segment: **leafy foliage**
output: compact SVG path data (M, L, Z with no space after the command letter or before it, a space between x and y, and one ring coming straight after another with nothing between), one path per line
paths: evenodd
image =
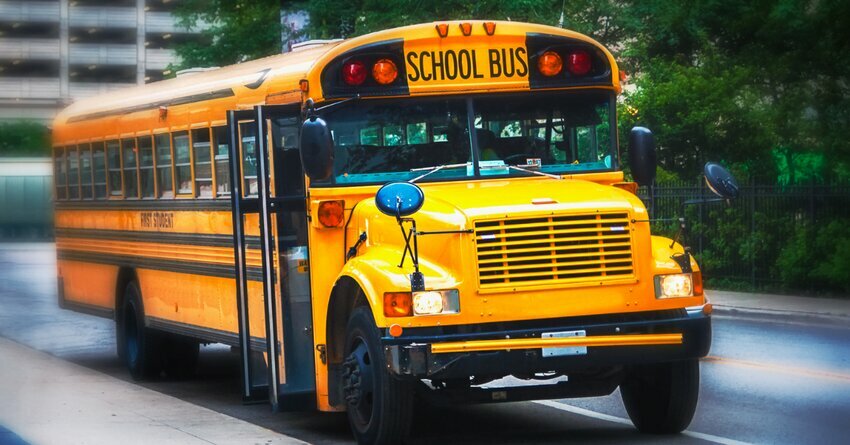
M199 41L191 41L180 44L177 48L181 61L177 69L196 67L223 66L279 53L281 44L280 5L279 0L183 0L177 4L174 13L182 27L195 28L202 22L209 26L201 32L203 38Z
M49 156L50 142L50 134L48 129L41 123L28 121L19 121L15 122L0 122L0 157L17 157L30 156L34 157Z

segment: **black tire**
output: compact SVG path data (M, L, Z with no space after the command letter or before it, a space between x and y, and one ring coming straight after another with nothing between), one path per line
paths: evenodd
M355 438L359 444L399 444L404 442L409 432L413 409L413 383L399 380L390 375L386 369L384 356L380 348L379 335L369 307L359 307L354 310L348 321L345 348L345 357L342 380L349 422Z
M620 387L623 402L630 418L637 429L642 433L659 434L674 434L685 430L693 418L698 400L699 386L699 364L696 359L672 362L641 365L629 368Z
M141 295L138 285L134 282L130 282L125 289L123 310L121 312L122 319L120 325L121 332L119 336L124 345L118 349L123 352L123 359L132 377L137 380L158 376L162 369L162 361L161 334L145 327L145 318Z
M198 341L187 337L176 335L169 335L163 339L164 365L164 369L166 374L170 377L176 379L185 379L193 377L197 371L200 345Z

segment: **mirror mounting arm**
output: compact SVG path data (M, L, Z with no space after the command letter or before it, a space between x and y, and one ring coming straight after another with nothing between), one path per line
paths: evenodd
M418 241L415 218L404 218L397 215L397 219L405 242L405 247L403 251L402 257L398 267L403 267L408 252L410 252L411 259L414 267L414 271L411 275L410 279L412 292L425 291L424 275L419 271ZM410 230L405 229L404 223L411 223Z
M352 101L356 101L361 99L361 94L356 94L355 96L334 102L330 104L317 108L316 109L315 104L312 98L308 98L305 102L304 109L305 107L305 117L308 119L313 120L318 117L320 112L325 112L338 106Z

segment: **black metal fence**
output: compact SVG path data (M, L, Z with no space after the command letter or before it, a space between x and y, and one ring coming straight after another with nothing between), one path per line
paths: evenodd
M678 218L685 216L686 226L683 236L684 244L691 247L699 262L709 285L753 289L846 292L850 286L850 252L845 253L843 247L850 251L850 184L806 185L787 186L755 184L742 185L739 198L730 202L697 202L715 197L703 182L674 182L658 184L651 190L643 186L639 193L649 209L652 218L661 220L653 224L653 233L673 237L679 228ZM846 280L840 269L848 266Z

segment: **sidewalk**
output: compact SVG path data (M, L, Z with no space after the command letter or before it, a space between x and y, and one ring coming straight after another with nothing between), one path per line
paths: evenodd
M791 296L785 295L752 293L712 290L705 290L706 295L716 311L723 313L743 313L784 316L792 316L807 318L816 317L836 319L846 319L850 322L850 299L841 299Z
M27 443L36 444L159 444L303 444L303 442L244 421L120 380L25 347L6 339L0 338L0 440L15 437L2 432L7 429Z

